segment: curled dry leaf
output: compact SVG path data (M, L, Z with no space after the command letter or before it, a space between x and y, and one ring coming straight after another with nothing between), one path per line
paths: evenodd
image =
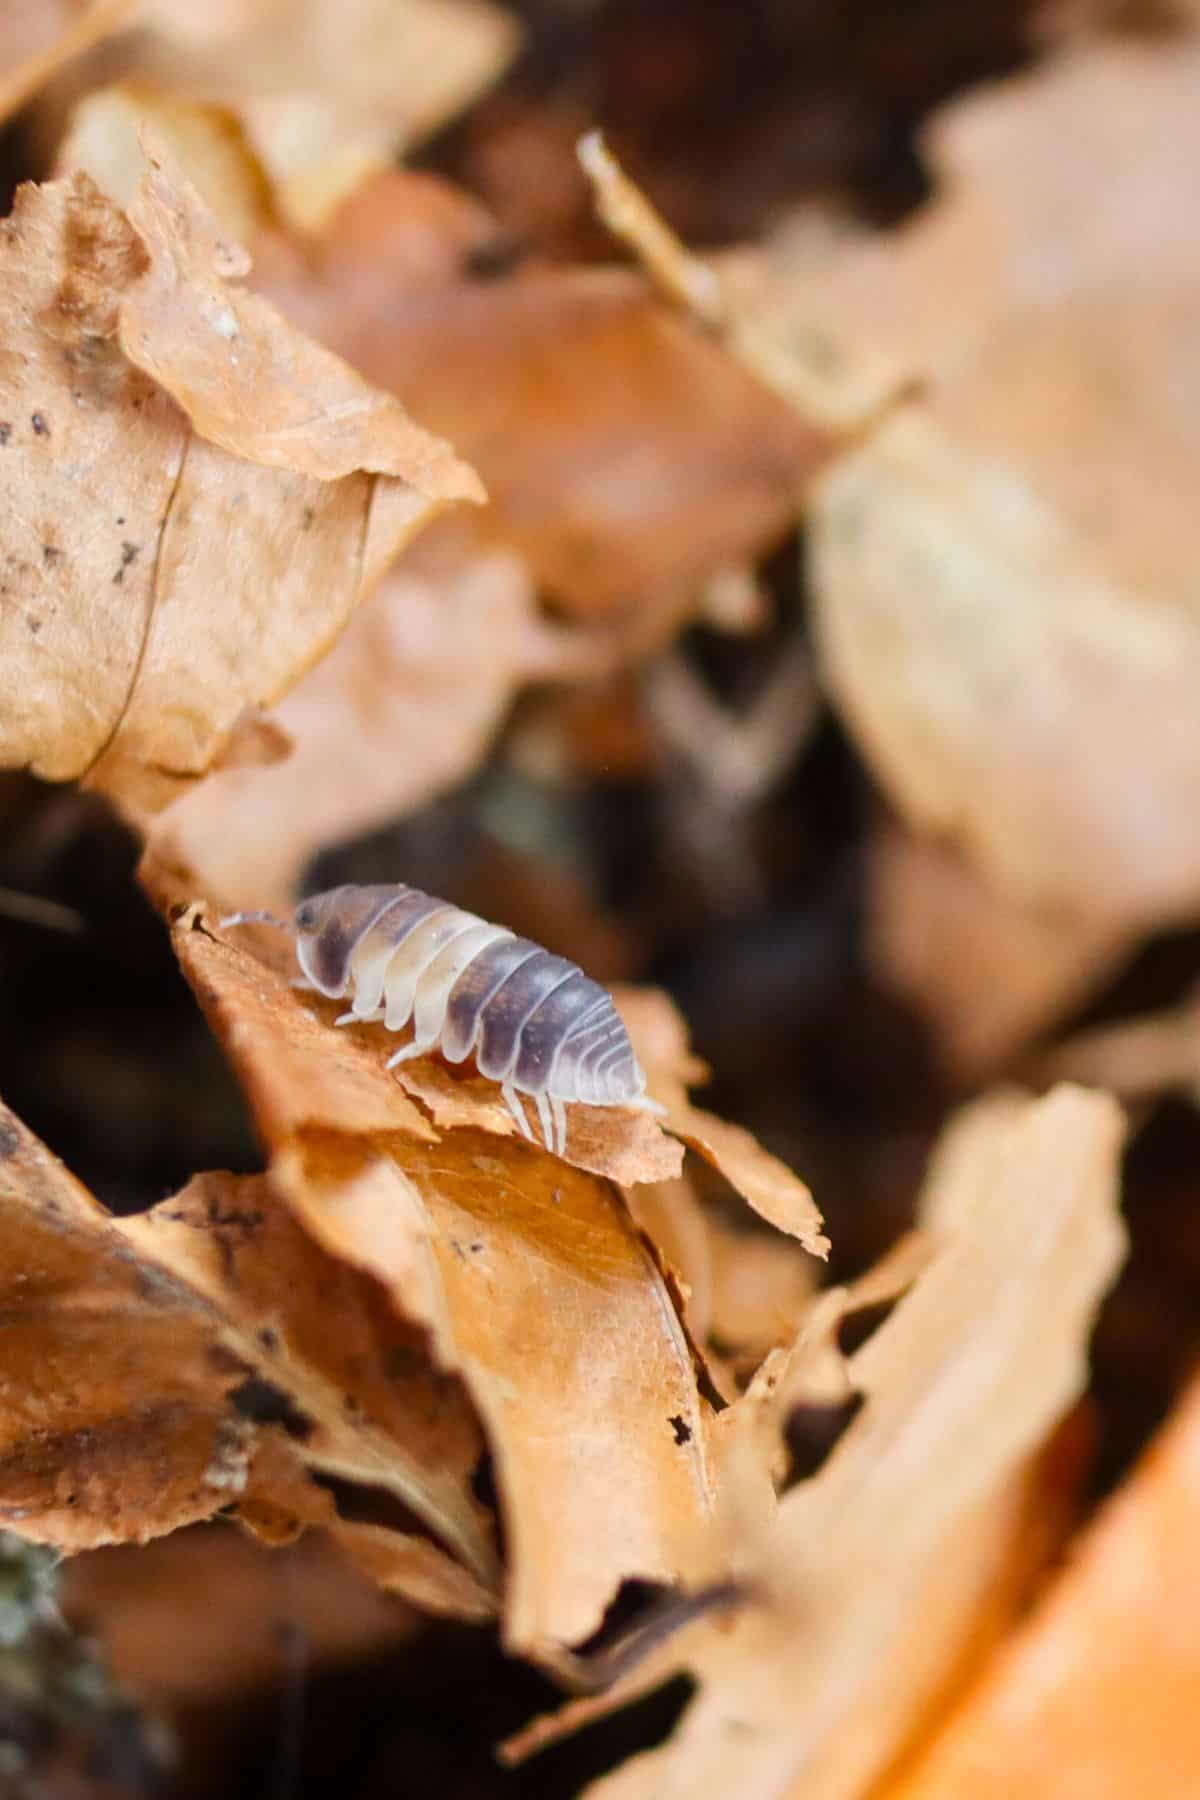
M1200 1582L1196 1520L1200 1505L1200 1389L1193 1385L1164 1433L1121 1493L1101 1515L1019 1634L1003 1648L957 1715L903 1778L885 1788L886 1800L996 1800L1017 1790L1035 1800L1125 1800L1126 1795L1186 1793L1200 1764L1200 1724L1195 1703L1200 1644L1195 1598Z
M283 1537L305 1524L325 1525L381 1585L398 1588L426 1607L482 1618L495 1609L497 1572L490 1518L471 1492L471 1477L482 1453L478 1425L457 1381L430 1366L423 1335L395 1315L372 1277L337 1263L302 1233L265 1179L209 1175L143 1217L112 1220L11 1113L3 1112L0 1196L13 1242L2 1260L11 1286L8 1362L23 1371L6 1398L0 1430L0 1511L10 1529L70 1550L152 1537L234 1506L250 1524L268 1518ZM383 1494L392 1502L373 1523L366 1501Z
M505 1635L511 1645L549 1658L595 1631L620 1582L627 1576L694 1590L721 1573L711 1437L714 1399L664 1272L612 1183L578 1166L581 1155L634 1181L678 1168L679 1150L642 1114L623 1121L615 1109L572 1109L566 1158L556 1158L518 1138L490 1083L455 1076L432 1057L403 1065L404 1084L430 1105L437 1132L383 1065L394 1041L376 1027L331 1030L334 1007L290 987L278 938L279 971L202 924L197 910L180 908L180 880L151 865L144 877L163 910L176 910L173 938L181 964L241 1079L272 1157L271 1180L307 1233L329 1254L385 1283L398 1314L428 1332L437 1367L461 1376L487 1432L506 1526Z
M431 1364L425 1334L398 1316L378 1281L326 1254L302 1229L267 1177L198 1176L182 1192L143 1215L122 1221L121 1232L143 1256L205 1297L222 1323L224 1340L255 1367L256 1379L239 1397L245 1417L282 1425L309 1480L283 1488L273 1469L248 1479L241 1511L252 1525L259 1505L286 1511L294 1500L298 1523L323 1523L381 1584L398 1589L426 1607L484 1617L494 1608L499 1570L489 1516L472 1492L471 1479L484 1451L478 1423L460 1383Z
M393 172L361 189L303 255L282 240L256 245L257 284L293 319L386 388L477 463L493 503L487 517L499 535L525 555L539 580L574 616L615 621L639 648L672 636L709 575L732 562L755 560L787 532L805 482L826 451L823 438L749 375L720 346L655 302L638 276L618 270L530 269L490 280L465 273L464 256L489 246L477 209L430 181Z
M1123 1239L1117 1211L1117 1166L1123 1126L1109 1098L1063 1087L1041 1101L1008 1101L959 1118L950 1154L932 1175L927 1213L937 1255L883 1324L847 1361L847 1374L866 1399L818 1474L789 1488L743 1571L749 1595L735 1619L686 1629L652 1673L687 1667L700 1685L671 1738L588 1790L596 1795L669 1797L697 1792L804 1793L806 1800L852 1800L882 1773L954 1670L1024 1526L1023 1495L1030 1459L1086 1379L1086 1340L1095 1309L1120 1260Z
M514 1143L463 1128L433 1147L402 1137L371 1141L309 1137L277 1157L278 1176L304 1226L340 1258L368 1268L389 1286L398 1308L428 1327L441 1365L460 1371L487 1429L505 1526L507 1570L503 1631L512 1648L548 1656L594 1632L623 1577L694 1586L710 1575L716 1552L710 1406L698 1391L694 1357L662 1273L610 1184ZM392 1248L399 1221L409 1221L424 1245L416 1267Z
M272 766L221 770L188 792L155 821L152 834L161 854L196 871L206 889L232 906L286 910L306 864L319 849L413 810L474 770L514 693L525 682L579 674L598 667L599 646L542 620L527 571L517 557L500 549L483 549L438 527L410 549L356 614L335 646L269 716L290 742L290 754Z
M139 1542L224 1508L244 1483L255 1432L237 1413L231 1397L251 1372L223 1347L206 1304L183 1284L137 1258L111 1218L7 1108L0 1105L0 1284L4 1297L5 1380L0 1415L0 1518L9 1530L71 1550L128 1538Z
M134 806L158 804L212 764L245 709L275 699L328 647L365 591L412 533L449 501L480 494L472 472L343 364L287 327L263 301L232 288L225 277L246 267L242 253L226 244L193 190L152 166L127 217L101 196L86 176L22 191L0 238L0 258L7 266L1 322L9 353L1 386L0 463L10 500L3 529L10 590L0 620L5 687L0 760L56 780L82 777Z

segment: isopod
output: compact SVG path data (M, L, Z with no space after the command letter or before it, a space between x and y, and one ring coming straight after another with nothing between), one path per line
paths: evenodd
M437 1049L452 1064L473 1054L480 1074L497 1083L518 1128L536 1142L520 1096L535 1101L542 1143L559 1155L565 1150L567 1103L663 1111L646 1093L646 1079L611 995L576 965L501 926L405 885L342 885L303 900L289 923L261 913L238 913L220 920L223 927L263 920L291 930L304 983L329 998L351 997L350 1009L336 1020L337 1025L381 1021L390 1033L413 1023L413 1039L388 1058L387 1068Z

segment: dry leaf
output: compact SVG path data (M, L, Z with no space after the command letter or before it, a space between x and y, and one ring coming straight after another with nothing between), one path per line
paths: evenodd
M256 246L257 282L290 317L388 389L477 463L491 496L493 528L525 555L538 578L573 615L621 620L641 644L671 637L706 576L730 562L754 560L788 531L806 480L824 453L823 440L712 342L653 302L639 278L618 270L527 270L503 279L471 278L433 246L442 231L452 251L470 240L476 213L461 214L447 197L439 210L428 182L396 172L359 190L303 258L282 240Z
M185 0L154 0L152 15L157 34L130 47L134 65L176 91L236 108L268 172L283 211L302 229L317 229L333 207L369 173L384 168L451 118L500 75L519 49L520 29L512 13L488 0L350 0L332 12L322 0L287 0L286 6L243 0L215 23L206 18L198 31L196 9Z
M71 1550L146 1539L236 1506L248 1523L272 1521L281 1540L306 1523L326 1526L375 1579L434 1609L483 1618L494 1609L497 1569L489 1516L472 1493L471 1478L483 1452L476 1419L457 1382L428 1364L424 1335L396 1315L370 1276L338 1264L301 1233L264 1178L202 1177L148 1215L113 1221L7 1110L1 1124L0 1199L14 1242L3 1260L10 1289L7 1366L19 1371L0 1415L0 1517L19 1534ZM355 1500L382 1494L392 1502L378 1522Z
M252 1419L257 1403L266 1422L279 1421L296 1446L295 1455L321 1487L334 1482L332 1509L321 1499L299 1514L301 1521L327 1523L353 1556L363 1535L359 1518L365 1501L391 1499L378 1524L391 1527L387 1576L381 1567L379 1538L365 1558L374 1575L424 1605L485 1617L493 1604L499 1575L490 1517L472 1493L471 1479L484 1451L478 1423L459 1383L430 1365L425 1336L398 1316L378 1283L324 1253L299 1226L266 1177L198 1176L181 1193L141 1216L122 1221L120 1231L147 1261L170 1272L207 1299L222 1322L223 1340L254 1365L259 1385L243 1403ZM279 1497L270 1480L251 1476L246 1488L250 1504Z
M516 53L521 35L513 15L486 0L347 0L333 15L321 0L227 0L198 9L182 0L99 0L77 16L56 3L36 31L25 25L13 35L12 58L30 58L0 88L0 118L16 108L90 47L108 38L99 70L156 83L183 101L197 101L234 110L270 177L276 203L300 229L313 229L361 181L442 125L497 77ZM69 69L69 80L79 83L79 69Z
M65 138L56 149L53 174L62 178L83 170L113 204L127 211L133 204L146 171L145 138L167 148L174 164L183 170L225 233L239 242L250 242L259 230L275 223L273 201L268 180L234 114L223 108L192 101L145 83L130 80L85 95L71 114Z
M313 1139L278 1158L279 1178L304 1225L341 1259L364 1266L389 1286L400 1309L428 1326L442 1366L459 1370L487 1428L501 1500L506 1542L505 1641L514 1649L545 1656L594 1632L623 1577L694 1586L712 1574L719 1543L713 1530L714 1476L709 1463L710 1408L697 1391L692 1353L663 1277L611 1186L524 1146L463 1128L434 1148L400 1137L373 1143ZM424 1237L418 1267L392 1247L400 1221Z
M140 1541L210 1515L237 1497L254 1450L255 1430L238 1412L233 1398L250 1373L222 1344L207 1306L183 1284L134 1255L116 1224L9 1110L0 1104L0 1288L3 1292L5 1382L0 1413L0 1521L23 1536L72 1550L124 1539Z
M243 266L193 192L152 169L128 219L101 197L85 176L20 193L0 244L9 266L5 336L10 349L0 425L0 456L10 498L5 524L10 592L0 620L5 681L0 760L58 780L82 777L127 801L155 805L213 762L245 708L277 698L331 642L370 583L419 525L453 498L478 495L471 471L337 360L288 329L260 299L229 287L224 274Z
M1200 1507L1200 1391L1193 1385L1167 1429L1124 1489L1102 1514L1029 1621L999 1654L951 1723L904 1778L886 1787L886 1800L996 1800L1017 1790L1035 1800L1126 1800L1129 1795L1187 1794L1200 1764L1200 1728L1195 1701L1200 1663L1200 1629L1196 1604L1200 1573L1196 1520Z
M902 411L815 486L810 550L820 654L834 696L867 757L914 829L953 838L989 881L1026 906L1090 915L1112 934L1194 911L1200 884L1200 724L1191 697L1200 678L1200 616L1179 603L1116 587L1012 467L974 457L916 407Z
M806 1185L778 1159L767 1153L747 1131L689 1103L685 1086L705 1072L689 1052L683 1022L665 993L620 989L615 997L648 1078L649 1091L665 1108L669 1129L713 1166L764 1220L801 1242L815 1256L826 1257L829 1242L821 1233L822 1218Z
M319 849L408 813L475 771L515 691L525 682L574 675L596 666L599 646L541 620L525 566L509 552L482 549L436 529L412 548L355 616L333 649L274 710L270 720L290 740L290 755L272 766L220 771L186 794L154 823L154 841L164 856L198 871L206 890L241 908L287 909L305 866Z
M1128 937L1092 916L1031 911L988 886L981 875L948 847L889 826L878 833L869 856L868 954L879 981L910 1002L934 1031L941 1065L957 1080L972 1084L995 1074L1023 1047L1084 1000L1130 952ZM1114 1085L1079 1073L1073 1077L1102 1088Z
M749 1598L731 1621L690 1627L639 1678L640 1686L676 1667L689 1668L701 1685L671 1737L588 1790L598 1796L687 1795L698 1791L804 1795L804 1800L852 1800L885 1768L955 1668L1023 1528L1029 1459L1086 1379L1086 1340L1095 1309L1121 1258L1122 1236L1116 1207L1121 1115L1108 1098L1065 1087L1040 1102L1009 1101L961 1116L931 1177L926 1213L939 1254L846 1367L865 1401L820 1472L784 1493L773 1523L743 1567Z
M622 1116L616 1109L571 1108L567 1155L558 1159L516 1137L490 1083L454 1076L433 1057L403 1065L404 1084L428 1101L443 1134L437 1136L384 1065L392 1041L376 1028L330 1029L335 1008L289 986L286 976L201 924L198 909L178 906L179 878L150 866L143 876L161 906L174 912L173 941L182 966L237 1071L272 1156L272 1180L307 1233L330 1255L384 1282L400 1315L428 1331L438 1367L461 1376L487 1430L506 1525L505 1638L510 1645L550 1659L596 1629L620 1582L628 1576L694 1591L720 1575L726 1540L717 1528L715 1478L710 1463L711 1395L664 1272L614 1186L577 1166L582 1159L617 1170L624 1180L657 1179L678 1166L678 1150L645 1115Z
M816 498L812 570L826 671L834 696L895 804L916 829L953 836L990 881L1023 902L1139 929L1194 912L1200 892L1200 734L1192 698L1200 671L1197 545L1189 474L1200 444L1193 415L1178 400L1193 379L1200 269L1193 240L1176 222L1195 212L1199 44L1192 38L1160 45L1100 45L958 103L937 121L929 143L944 195L902 232L844 252L801 281L802 305L851 343L864 342L929 381L928 416L903 414L833 473Z

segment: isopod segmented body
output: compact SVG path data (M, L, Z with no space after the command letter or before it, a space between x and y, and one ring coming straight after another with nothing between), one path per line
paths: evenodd
M328 998L350 997L350 1009L336 1023L380 1021L392 1032L413 1024L413 1039L388 1059L388 1067L436 1049L452 1064L473 1055L480 1073L497 1084L522 1133L534 1139L520 1096L534 1099L543 1143L561 1154L566 1145L566 1103L662 1110L645 1093L645 1076L610 994L568 960L456 906L403 885L346 885L309 897L297 907L291 922L299 965L308 983ZM238 914L222 923L244 923L264 915Z

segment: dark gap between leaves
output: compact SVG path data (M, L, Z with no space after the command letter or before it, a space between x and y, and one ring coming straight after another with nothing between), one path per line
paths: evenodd
M816 1475L864 1403L865 1395L856 1392L837 1402L803 1402L792 1407L784 1423L782 1435L788 1455L788 1466L778 1491L784 1493L797 1484Z

